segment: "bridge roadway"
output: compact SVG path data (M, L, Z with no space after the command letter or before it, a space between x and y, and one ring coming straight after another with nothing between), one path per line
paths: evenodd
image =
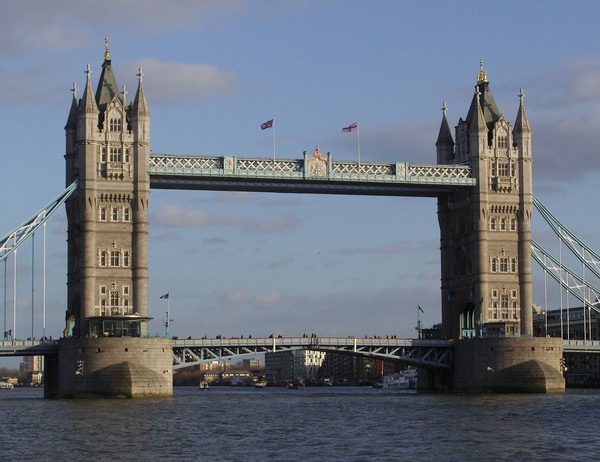
M305 349L354 355L390 361L396 361L422 368L452 368L453 340L434 340L379 338L341 337L308 337L231 338L213 339L173 339L173 368L178 369L212 361L216 361L241 356L286 350ZM51 355L56 354L58 347L58 340L6 340L0 342L0 357L19 356ZM564 340L564 353L583 353L600 354L600 341Z

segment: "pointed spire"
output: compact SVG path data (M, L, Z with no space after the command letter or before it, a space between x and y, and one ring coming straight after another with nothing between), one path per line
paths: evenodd
M436 143L436 147L453 147L454 143L447 119L446 114L447 108L446 103L444 100L442 107L443 116L438 136Z
M527 133L531 133L529 124L524 107L524 92L522 88L521 88L518 96L520 101L519 107L517 115L513 132L515 134Z
M500 119L501 114L496 104L492 94L489 88L489 80L483 66L483 60L480 60L480 71L477 77L477 81L476 85L479 103L481 109L488 129L491 130L496 122ZM466 121L470 126L474 118L478 115L475 111L474 101L472 101Z
M104 61L110 61L110 55L108 43L108 35L105 35L105 48L104 57Z
M138 86L136 94L134 100L132 108L132 112L142 115L146 115L150 113L144 91L143 86L143 74L142 67L139 67L138 78Z
M91 87L91 71L89 63L85 72L86 76L86 83L82 98L80 104L80 110L84 112L98 112L98 107L94 98L93 93Z
M72 94L72 101L65 129L70 128L76 127L77 123L77 88L75 80L73 86L71 90Z
M104 61L102 67L102 71L98 83L95 96L96 102L100 111L104 112L106 105L112 101L116 97L121 101L121 97L115 77L112 70L112 66L108 44L108 38L106 35L105 42Z
M487 74L484 69L483 60L484 59L480 59L480 71L477 78L477 85L484 83L489 83L488 79L487 78Z
M469 113L467 117L467 121L469 124L469 129L473 132L487 132L488 128L482 107L480 103L481 98L480 87L475 85L475 90L471 106Z

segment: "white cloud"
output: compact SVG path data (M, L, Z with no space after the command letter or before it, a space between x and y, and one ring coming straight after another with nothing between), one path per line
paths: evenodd
M152 226L175 228L194 228L221 227L238 229L242 231L258 233L282 233L290 231L296 228L300 225L299 219L291 214L287 214L270 220L228 215L223 213L215 213L204 210L186 210L180 206L172 205L162 207L151 214L151 220Z
M143 82L146 93L152 95L152 104L169 103L178 103L196 101L211 97L227 96L236 92L239 87L239 79L235 74L219 69L211 64L192 64L164 61L148 58L135 63L135 71L133 64L125 66L125 75L132 75L137 74L140 65L143 70L144 78Z

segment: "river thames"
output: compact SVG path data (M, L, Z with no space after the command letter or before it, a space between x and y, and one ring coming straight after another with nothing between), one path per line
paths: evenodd
M551 395L492 394L480 395L424 394L359 387L303 388L295 390L216 387L206 391L190 387L175 387L173 399L150 400L44 400L42 389L20 388L0 391L2 426L0 433L0 461L74 461L78 460L127 461L171 460L176 461L413 461L572 461L596 460L600 459L600 441L595 433L599 420L600 390L568 390L565 394Z

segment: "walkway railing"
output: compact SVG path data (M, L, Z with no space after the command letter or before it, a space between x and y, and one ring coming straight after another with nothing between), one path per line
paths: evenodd
M234 190L239 189L269 192L298 192L341 193L348 194L357 193L364 194L368 191L373 194L427 196L436 196L461 186L470 187L476 185L476 179L472 177L470 167L465 165L410 164L405 162L387 163L334 161L330 154L322 155L317 151L313 154L304 153L304 159L243 158L232 156L191 156L155 154L150 157L148 171L150 175L152 188L167 189L176 188Z

